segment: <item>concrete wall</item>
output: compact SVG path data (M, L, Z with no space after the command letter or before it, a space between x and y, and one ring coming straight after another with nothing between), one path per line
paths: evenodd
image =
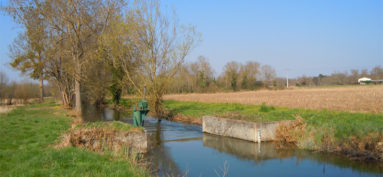
M204 132L217 135L231 137L251 141L258 142L258 130L260 130L261 136L261 141L271 141L275 140L275 132L280 123L281 122L266 122L262 123L231 119L214 117L212 116L204 116L202 122L202 128Z

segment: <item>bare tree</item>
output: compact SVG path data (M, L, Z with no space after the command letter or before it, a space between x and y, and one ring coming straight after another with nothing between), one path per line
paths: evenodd
M380 66L375 66L370 72L371 77L372 79L381 80L383 79L383 68Z
M107 28L101 36L99 42L99 46L97 52L97 58L103 61L106 66L106 68L110 73L111 76L110 81L104 84L108 87L107 88L112 95L113 102L118 106L121 96L123 88L129 89L132 87L128 87L131 83L126 76L129 74L133 77L130 78L134 84L136 80L135 73L138 68L138 64L139 60L135 57L138 56L136 48L137 47L132 38L132 36L137 25L132 13L127 13L124 19L124 16L116 12L112 18L111 16L109 23L111 27Z
M141 9L131 11L134 15L134 20L136 26L131 36L134 43L134 50L131 50L132 52L131 58L135 58L139 59L139 69L134 73L130 72L129 69L126 69L128 79L135 89L140 95L143 95L143 90L146 85L150 100L156 114L160 120L163 113L162 106L162 97L181 65L185 58L190 52L198 38L197 34L194 29L194 27L187 27L179 26L173 15L173 19L171 22L169 17L159 9L161 9L157 1L139 1L136 5L136 9Z
M368 70L366 69L362 69L361 72L360 76L363 77L368 77L369 75Z
M192 88L196 91L201 92L205 92L207 89L210 83L213 79L213 76L214 72L207 58L203 56L199 56L198 59L198 61L194 62L189 65L191 73L190 73L192 76L195 83L196 88Z
M1 88L5 86L6 86L9 81L9 79L5 73L0 71L0 88Z
M15 21L22 25L25 29L25 32L19 35L19 36L10 47L12 61L11 66L19 70L24 74L28 74L31 78L39 80L40 84L40 102L43 102L43 96L44 91L43 87L44 73L44 67L46 58L45 55L46 37L46 24L43 18L39 14L34 6L30 2L18 1L11 1L11 4L6 9L9 15L13 17Z
M259 70L260 64L256 62L252 61L248 61L245 65L241 65L240 70L240 76L241 88L244 89L252 89L255 87L256 77L259 73L260 72Z
M0 71L0 101L6 97L6 93L5 95L7 85L9 80L6 74L5 73Z
M353 69L352 68L350 77L349 82L349 84L356 84L358 80L360 77L359 70L355 69Z
M263 65L261 69L262 73L262 77L265 82L265 85L268 86L270 85L272 80L276 77L276 73L274 69L269 65Z
M297 79L297 85L300 86L313 86L311 85L316 84L315 82L317 81L311 77L309 77L305 75L302 76Z
M73 68L68 68L68 73L71 73L74 79L75 91L76 110L78 114L82 114L81 107L81 81L83 76L83 72L88 70L87 64L89 64L91 56L92 56L97 48L97 42L100 35L107 27L111 12L115 10L115 2L110 1L94 0L50 0L39 2L34 0L34 6L36 6L40 14L48 23L50 28L57 34L59 33L63 35L66 41L67 48L65 48L65 53L71 57L67 59L72 60Z
M238 85L239 74L240 64L234 61L230 62L225 65L224 74L225 82L228 83L229 83L230 87L233 91L235 91L239 88L238 87L237 83Z

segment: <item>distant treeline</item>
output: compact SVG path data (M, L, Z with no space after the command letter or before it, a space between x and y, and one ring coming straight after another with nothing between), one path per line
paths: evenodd
M251 90L264 87L280 86L275 83L276 79L276 72L270 65L261 65L260 63L253 61L248 61L247 63L243 64L233 61L226 64L222 73L217 78L210 64L206 58L201 55L196 62L187 63L183 64L176 75L172 84L169 88L168 93L181 93L204 92L213 92L227 90L237 91L240 90Z
M27 103L28 100L32 98L39 98L40 93L39 84L38 84L31 82L26 81L16 82L9 82L9 79L4 72L0 72L0 105L5 104L9 105L14 104L17 99L18 104L19 103ZM49 93L45 93L46 97L51 95Z
M311 86L332 85L347 85L358 84L358 79L365 77L370 78L374 80L383 80L383 69L382 67L378 65L371 69L370 71L366 69L359 70L355 69L351 69L350 72L344 71L346 72L335 72L329 75L319 74L318 76L310 77L306 76L302 76L296 79L295 81L295 85L298 86Z
M221 74L216 77L210 64L206 58L201 55L196 62L187 63L183 64L180 70L175 76L173 83L169 88L168 93L179 93L210 92L225 91L252 90L264 88L269 89L283 89L287 87L286 78L276 77L275 69L268 65L262 65L259 63L254 61L250 61L244 64L233 61L226 64ZM370 70L365 69L361 70L353 69L348 72L336 72L329 75L320 74L314 77L304 76L296 78L289 78L289 86L312 86L335 85L347 85L358 84L358 79L362 77L368 77L372 79L379 80L383 80L383 68L380 66L376 66Z

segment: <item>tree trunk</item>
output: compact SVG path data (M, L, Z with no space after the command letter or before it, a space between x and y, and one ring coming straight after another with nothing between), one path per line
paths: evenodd
M75 111L76 111L78 115L82 115L81 95L80 83L81 71L80 61L79 60L79 56L75 56L74 54L74 58L73 58L76 64L75 69L77 75L77 79L75 76Z
M70 107L70 101L69 96L65 91L61 91L62 102L63 106L65 109L69 109Z
M71 92L69 92L68 86L64 84L60 83L57 83L57 87L59 88L60 96L61 94L62 105L65 109L69 109L73 105L72 102L72 96Z
M44 102L44 93L43 80L42 76L40 76L39 80L40 84L39 82L40 92L40 103Z
M81 95L80 86L80 82L77 78L75 81L75 102L76 100L75 105L75 109L78 115L82 115L81 102Z
M155 96L154 107L154 111L156 115L159 122L162 120L162 116L164 116L163 113L163 111L161 107L161 99L156 97Z
M8 101L8 105L12 105L12 101L13 97L9 97Z

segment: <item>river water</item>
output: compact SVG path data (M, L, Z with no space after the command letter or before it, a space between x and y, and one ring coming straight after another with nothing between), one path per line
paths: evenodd
M278 149L274 143L255 143L242 140L202 133L201 126L192 125L164 120L160 122L153 118L146 118L144 128L150 136L150 140L151 148L146 157L152 165L154 170L154 175L163 176L225 176L261 176L305 177L312 176L322 177L324 176L333 177L346 176L344 177L365 176L383 176L383 163L371 162L371 163L352 161L340 156L334 154L309 151L294 149ZM112 121L114 120L132 123L131 112L120 112L107 108L100 110L93 108L89 108L84 111L84 121Z

